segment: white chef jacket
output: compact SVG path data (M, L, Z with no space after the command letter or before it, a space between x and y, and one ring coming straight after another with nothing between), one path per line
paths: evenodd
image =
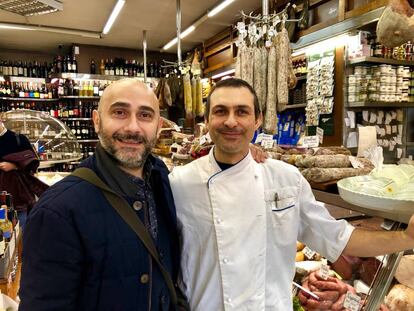
M296 241L300 240L314 250L324 255L331 261L335 261L342 252L353 230L352 226L345 221L338 221L331 217L326 209L316 202L309 184L295 167L283 162L269 159L263 164L256 163L250 153L236 165L222 171L215 160L212 149L209 155L199 159L185 166L175 168L170 175L170 181L175 201L182 246L181 269L181 286L190 303L191 309L195 311L243 310L256 311L265 310L292 311L291 285L295 272Z

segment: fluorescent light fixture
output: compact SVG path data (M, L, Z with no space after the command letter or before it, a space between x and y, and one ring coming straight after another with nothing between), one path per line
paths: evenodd
M195 30L195 26L193 25L191 26L185 30L180 34L180 38L182 39L189 35L189 34Z
M225 76L228 75L235 73L235 69L232 69L225 71L221 73L215 74L217 75L212 76L212 79L217 79Z
M296 50L292 53L292 57L302 54L310 55L323 53L323 52L334 49L337 47L342 46L346 46L351 43L352 43L353 39L352 37L347 34L341 34L343 35L336 36L316 43Z
M212 17L219 13L220 12L229 5L233 2L235 1L233 0L225 0L222 2L210 11L209 10L208 17Z
M0 29L10 29L19 30L38 31L58 33L86 37L99 39L101 38L101 34L97 32L88 31L75 29L55 27L39 25L29 24L8 23L4 23L0 22Z
M194 31L196 27L193 25L192 25L182 32L181 31L180 38L182 39L189 35L190 33ZM163 50L167 50L169 49L176 44L177 44L177 38L174 38L174 39L167 43L163 48Z
M56 0L33 0L29 1L15 0L0 0L0 9L24 16L28 16L39 15L61 11L63 10L63 5L62 1Z
M23 30L34 30L29 27L8 24L4 23L0 23L0 29L6 29Z
M177 38L174 38L174 39L167 43L163 48L163 50L167 50L177 43L178 39L177 41Z
M118 0L114 8L111 13L110 17L109 18L107 21L103 30L103 34L108 34L112 26L119 14L125 3L125 0Z

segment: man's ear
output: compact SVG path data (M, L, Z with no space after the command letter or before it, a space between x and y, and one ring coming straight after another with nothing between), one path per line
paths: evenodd
M157 139L159 138L163 124L163 118L160 117L158 123L157 135Z
M255 130L256 130L262 125L263 119L263 115L260 111L260 113L257 119L256 118L255 126Z
M99 133L100 125L100 118L99 114L97 110L93 110L92 115L92 117L94 125L95 132L98 134Z

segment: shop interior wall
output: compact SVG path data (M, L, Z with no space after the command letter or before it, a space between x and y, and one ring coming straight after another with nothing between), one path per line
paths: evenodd
M105 59L123 58L127 60L132 60L134 59L142 63L143 61L143 50L138 50L113 47L100 46L88 45L76 45L80 47L79 48L79 55L77 55L77 59L79 70L79 72L89 72L91 60L94 60L98 67L100 63L101 59L107 60ZM177 57L175 54L169 53L163 53L155 51L147 51L147 62L155 62L159 63L163 60L176 61Z

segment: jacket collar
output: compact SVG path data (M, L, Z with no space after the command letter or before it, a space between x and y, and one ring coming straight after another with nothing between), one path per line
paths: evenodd
M217 162L214 155L214 146L210 151L208 156L209 166L207 173L204 177L208 185L214 178L223 177L229 177L240 172L245 171L247 172L251 166L256 164L250 152L241 160L237 163L231 167L223 171L222 171ZM249 173L254 174L253 171Z

